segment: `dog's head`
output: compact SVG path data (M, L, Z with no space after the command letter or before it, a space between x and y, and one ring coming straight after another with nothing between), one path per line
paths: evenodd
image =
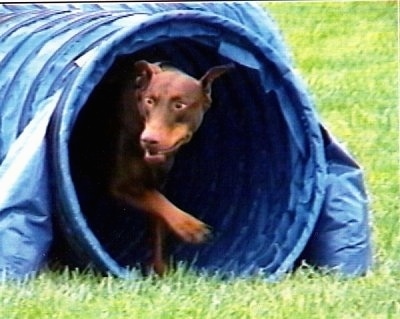
M190 141L194 132L199 128L204 114L211 104L211 87L214 80L233 67L233 65L224 65L211 68L198 80L172 67L162 67L158 64L154 64L138 60L135 64L136 84L136 103L140 114L144 122L144 128L140 137L140 144L144 151L144 158L147 163L156 165L165 163L171 156L175 154L182 145Z

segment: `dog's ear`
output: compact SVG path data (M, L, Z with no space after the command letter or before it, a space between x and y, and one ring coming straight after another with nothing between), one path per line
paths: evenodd
M208 70L199 80L203 88L204 91L208 96L211 92L211 87L214 80L222 75L228 71L234 68L234 64L232 63L230 64L222 65L213 67Z
M161 68L158 65L150 63L144 60L140 60L140 61L135 62L134 66L135 76L135 84L136 88L141 89L146 89L151 80L152 76L156 73L157 73L161 72Z

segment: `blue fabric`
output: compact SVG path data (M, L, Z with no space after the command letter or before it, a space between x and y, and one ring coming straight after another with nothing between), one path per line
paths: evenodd
M87 4L1 5L2 23L0 27L0 93L4 102L0 107L0 185L6 190L0 199L0 269L15 278L37 271L45 261L52 237L51 219L55 216L57 229L66 239L75 261L81 265L91 264L102 270L125 278L131 274L126 268L145 263L148 253L143 230L146 224L142 214L120 214L125 210L101 193L97 186L101 182L84 162L101 149L96 140L112 110L106 96L94 92L103 85L107 74L128 54L133 59L169 60L193 75L199 76L210 66L231 61L238 67L215 84L213 105L196 137L179 155L166 188L167 195L176 203L213 226L215 238L212 243L195 247L172 241L170 251L176 260L189 262L196 268L211 272L242 275L263 273L270 279L277 279L302 259L316 266L339 267L345 273L363 273L371 263L367 200L360 169L347 153L321 128L305 85L292 70L290 56L272 19L257 6L246 3L178 3L132 4Z
M328 162L327 191L321 213L315 229L301 257L311 264L328 269L335 269L350 276L364 274L372 264L372 248L370 242L370 222L368 213L368 197L365 190L363 173L360 167L352 158L342 145L338 143L326 129L321 127L325 140L325 151Z
M0 268L6 277L16 278L35 271L41 267L46 257L48 248L52 238L51 215L52 209L52 198L50 192L50 175L48 167L48 151L45 136L47 127L50 117L58 102L59 93L40 104L37 114L13 143L0 166L0 187L2 191L0 198Z

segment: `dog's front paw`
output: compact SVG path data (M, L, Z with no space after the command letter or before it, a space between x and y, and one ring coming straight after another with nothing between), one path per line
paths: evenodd
M174 219L169 221L168 223L171 229L182 239L187 242L195 244L199 244L205 242L211 238L211 228L207 225L194 217L186 213L182 212L181 214L177 215Z

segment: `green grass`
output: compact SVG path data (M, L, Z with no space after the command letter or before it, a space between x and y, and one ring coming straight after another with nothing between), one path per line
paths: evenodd
M136 281L121 280L111 277L102 278L92 274L81 274L76 272L52 273L44 273L34 280L22 284L8 283L0 285L0 318L14 319L29 318L44 318L65 319L88 318L105 319L136 318L167 319L186 318L227 318L231 319L262 318L302 318L306 319L337 318L363 318L398 318L400 311L398 292L400 272L383 267L367 277L348 280L330 275L323 276L310 270L303 270L292 275L277 284L266 283L261 278L241 279L226 281L195 275L181 269L161 280L147 277Z
M286 5L275 3L266 6L282 28L284 36L291 46L297 67L313 93L317 108L325 125L344 143L364 168L371 199L378 253L383 259L400 259L400 227L398 215L399 209L399 139L397 57L397 11L396 2L375 1L369 2L292 3ZM286 11L290 5L290 16Z
M277 283L266 283L261 278L241 279L225 281L193 274L181 268L164 279L144 278L130 281L67 270L59 272L45 271L36 278L23 283L9 282L0 283L0 318L10 319L45 318L80 319L93 318L155 318L202 318L302 318L307 319L320 318L400 318L400 260L398 112L397 49L397 13L396 2L315 2L265 3L266 7L277 21L285 39L292 50L295 64L314 96L317 108L322 120L340 141L344 142L364 168L370 195L377 263L374 270L365 277L350 279L317 273L309 269L300 270Z

